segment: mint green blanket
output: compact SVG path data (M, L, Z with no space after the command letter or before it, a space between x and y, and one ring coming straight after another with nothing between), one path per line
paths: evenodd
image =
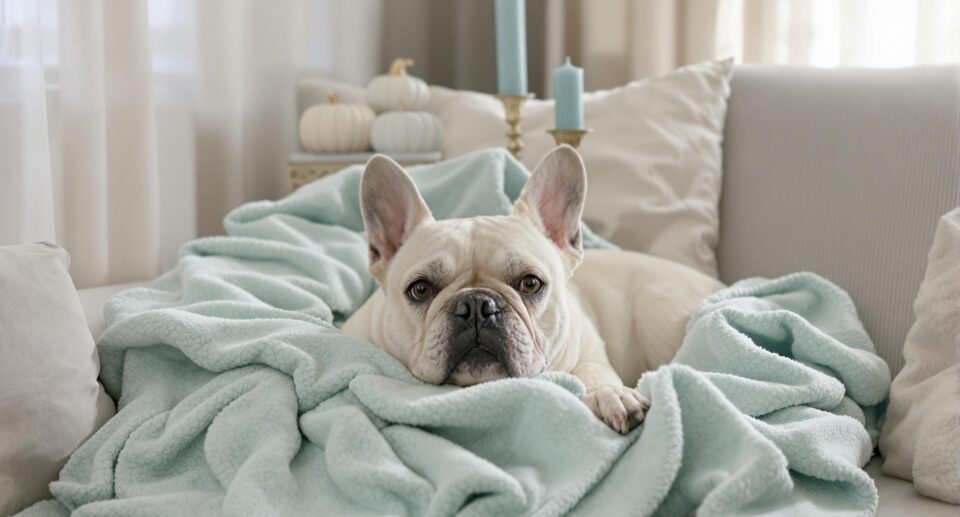
M104 385L119 402L120 412L74 454L51 489L56 499L35 505L23 514L148 515L596 515L702 514L867 515L875 509L877 496L873 483L859 467L871 457L876 407L884 401L889 385L889 368L876 354L846 293L812 273L743 281L707 299L690 323L688 336L674 363L644 376L638 388L653 402L645 423L625 437L611 431L579 401L584 386L570 375L553 372L534 379L508 379L465 388L425 385L373 345L344 336L335 328L376 289L366 270L366 248L358 206L359 166L307 186L282 201L250 203L232 212L224 222L229 236L199 239L183 247L179 265L148 288L125 291L106 305L107 330L99 340ZM528 173L504 151L486 151L411 171L438 218L507 213ZM607 245L588 235L589 247Z

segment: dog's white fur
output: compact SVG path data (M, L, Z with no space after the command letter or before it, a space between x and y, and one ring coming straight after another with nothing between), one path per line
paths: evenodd
M723 287L721 283L688 267L631 251L581 251L579 227L586 186L586 174L578 153L566 145L549 153L536 168L510 216L435 221L409 176L391 159L379 155L368 162L361 185L361 204L371 248L370 271L382 287L345 323L344 332L371 341L405 364L415 376L427 382L467 385L508 376L532 376L547 370L571 372L588 388L583 402L612 428L624 433L641 420L650 403L631 388L642 374L671 360L682 340L687 320L703 298ZM452 356L451 308L463 294L488 293L501 302L502 310L497 313L506 360L468 363ZM436 286L429 300L421 303L409 298L408 287L426 275ZM516 279L531 272L543 280L544 286L539 296L520 294Z

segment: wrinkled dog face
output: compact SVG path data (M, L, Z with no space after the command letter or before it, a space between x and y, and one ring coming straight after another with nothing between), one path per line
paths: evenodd
M566 275L559 253L549 249L550 243L526 223L510 217L493 217L427 223L420 227L398 252L383 280L387 301L384 316L388 351L405 362L416 376L428 382L466 385L507 376L526 377L540 374L546 363L546 336L554 335L558 327L565 323L562 290Z
M386 300L381 314L382 346L421 379L435 384L448 383L464 386L504 377L527 377L539 374L549 361L553 339L563 333L567 322L566 283L582 256L579 228L586 180L579 156L569 146L554 150L536 168L510 216L435 221L408 175L397 164L382 156L373 158L367 165L361 187L361 201L370 247L370 270L382 287Z

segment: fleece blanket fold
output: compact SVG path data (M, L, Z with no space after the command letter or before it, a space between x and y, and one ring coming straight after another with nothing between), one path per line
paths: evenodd
M584 386L569 374L550 372L533 379L507 379L464 389L422 384L395 360L372 345L340 334L336 326L376 289L366 270L366 249L357 197L361 169L356 166L307 186L282 201L250 203L232 212L224 222L229 236L200 239L184 246L178 266L149 287L119 293L106 306L107 329L99 341L104 386L119 402L119 413L73 455L51 488L56 499L35 504L24 515L132 516L137 515L683 515L810 514L868 515L878 499L871 479L860 469L872 453L878 405L886 399L889 369L876 354L846 293L812 273L743 281L707 299L689 324L688 335L674 363L644 376L638 387L653 403L645 423L624 437L610 430L580 402ZM490 150L410 171L436 216L445 218L508 213L528 173L505 152ZM587 233L587 247L610 246Z

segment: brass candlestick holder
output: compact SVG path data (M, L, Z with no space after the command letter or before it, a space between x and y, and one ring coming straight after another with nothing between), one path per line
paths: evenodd
M533 98L535 94L529 93L528 94L512 95L496 95L504 105L505 111L505 119L509 128L507 135L508 139L507 148L518 160L521 158L524 143L522 139L522 132L519 127L523 117L523 108L526 100Z
M558 146L565 144L572 146L574 149L579 150L580 144L583 137L594 130L590 129L585 129L581 130L571 129L554 129L552 130L547 130L554 138Z

